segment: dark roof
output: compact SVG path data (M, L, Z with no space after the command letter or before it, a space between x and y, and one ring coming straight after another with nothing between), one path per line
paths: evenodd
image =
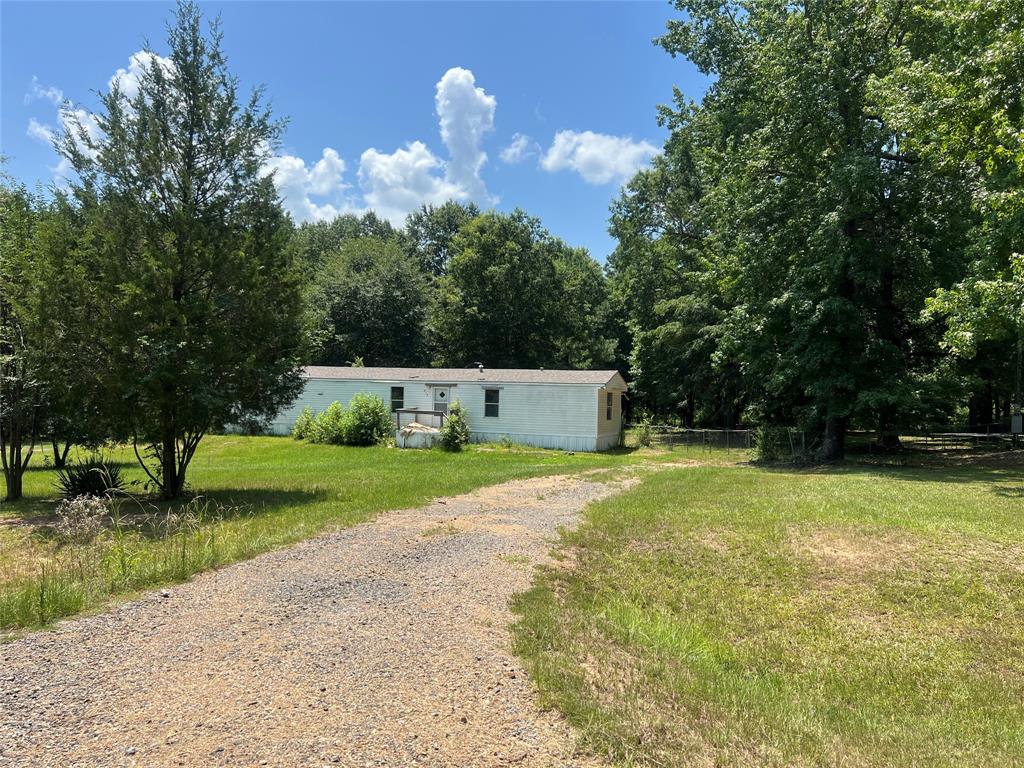
M452 368L351 367L309 366L304 369L307 378L384 381L420 381L432 383L460 383L464 382L503 383L571 384L604 386L620 375L614 370L591 371L577 370L502 369Z

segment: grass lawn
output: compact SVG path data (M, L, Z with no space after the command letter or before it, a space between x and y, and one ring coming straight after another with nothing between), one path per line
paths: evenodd
M523 477L619 466L639 460L628 451L600 454L473 446L461 453L312 445L285 438L224 436L205 438L189 470L189 485L202 499L189 507L127 502L122 507L128 524L107 532L95 544L75 545L58 542L50 525L54 507L54 470L45 468L38 453L25 477L25 499L0 506L0 631L44 625L64 616L102 606L114 595L183 580L199 571L229 563L311 536L331 526L346 526L366 520L378 512L423 504L436 497L466 492L478 487ZM144 478L129 449L110 454L123 465L127 479Z
M985 461L926 467L855 466L831 470L775 470L747 467L699 467L650 473L635 489L589 508L584 525L560 544L561 566L540 571L534 589L517 599L516 647L526 660L547 704L565 711L590 747L625 765L677 766L816 765L851 766L1024 765L1024 463L1019 452Z

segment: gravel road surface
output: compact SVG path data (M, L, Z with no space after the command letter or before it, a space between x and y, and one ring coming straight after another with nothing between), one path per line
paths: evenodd
M529 586L532 564L544 561L558 526L572 526L584 505L622 487L578 477L550 477L507 483L414 509L387 513L375 521L327 535L214 572L97 615L63 622L55 631L35 633L0 647L0 766L331 766L588 766L594 764L575 751L572 733L558 714L539 711L530 682L510 650L508 598Z

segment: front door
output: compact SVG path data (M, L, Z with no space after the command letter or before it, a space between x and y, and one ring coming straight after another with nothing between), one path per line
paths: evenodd
M433 410L448 414L448 405L450 394L449 387L434 386L433 389L433 402L434 400Z

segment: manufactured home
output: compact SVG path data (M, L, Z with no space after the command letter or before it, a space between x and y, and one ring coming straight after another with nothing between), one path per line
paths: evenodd
M605 450L621 444L622 400L627 384L617 371L490 369L483 367L456 369L311 366L305 369L306 384L300 397L270 423L273 433L288 434L302 409L309 407L317 414L336 401L346 406L355 394L365 392L377 395L390 405L397 430L412 421L438 427L452 402L458 401L463 406L474 442L497 442L506 438L516 443L577 451Z

